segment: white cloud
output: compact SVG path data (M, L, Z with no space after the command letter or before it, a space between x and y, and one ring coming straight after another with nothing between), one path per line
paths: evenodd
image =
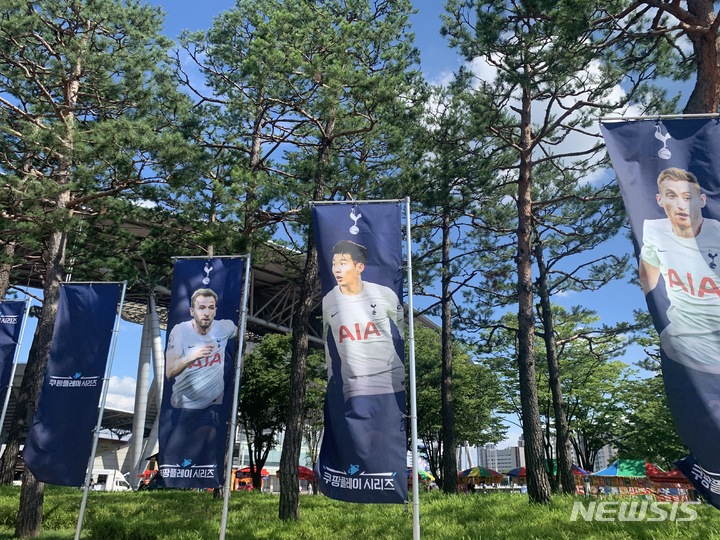
M479 82L481 81L489 83L493 82L497 76L497 68L486 61L485 57L476 57L467 64L468 69L475 75ZM479 83L475 86L478 87Z
M134 202L135 205L144 208L154 208L158 206L158 202L152 201L145 199L140 199Z
M449 85L455 77L455 73L451 71L445 70L431 80L430 82L434 85L445 87Z
M109 384L106 402L106 407L116 409L132 412L134 408L136 381L134 378L127 376L120 377L116 376L111 376Z

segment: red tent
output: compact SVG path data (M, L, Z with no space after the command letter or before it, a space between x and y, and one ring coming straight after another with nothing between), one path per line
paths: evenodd
M316 479L315 475L313 470L309 468L304 466L298 465L298 474L299 480L315 481ZM280 471L279 468L276 472L276 476L280 477Z
M298 475L300 480L315 481L315 475L313 470L307 467L299 465L298 468Z
M237 470L236 475L240 476L245 475L251 475L251 469L249 466ZM269 476L269 472L267 470L263 468L261 471L261 477L265 477Z
M679 469L674 469L668 472L664 472L654 465L646 461L645 468L646 477L652 481L658 483L668 482L669 483L689 483L687 479Z

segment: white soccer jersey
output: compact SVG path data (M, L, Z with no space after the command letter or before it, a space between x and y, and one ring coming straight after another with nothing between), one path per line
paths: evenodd
M684 238L674 235L669 218L644 221L642 259L648 263L659 268L663 276L670 305L666 314L670 323L661 336L661 343L668 354L675 360L682 363L696 363L701 365L720 365L720 222L704 218L700 234L693 238Z
M174 354L183 357L189 354L194 347L212 344L213 349L210 355L198 359L177 376L172 388L171 405L177 408L202 409L214 403L221 403L224 389L224 360L227 341L237 333L237 326L230 320L214 320L211 325L209 332L205 335L200 335L193 329L192 321L185 321L174 326L168 339L167 354Z
M344 295L337 286L323 298L323 317L326 335L329 327L332 333L341 361L344 393L346 399L355 395L369 395L393 393L404 389L404 366L395 349L391 331L391 320L395 323L402 338L404 315L403 307L395 293L388 287L364 281L362 293L355 295ZM328 361L328 376L332 375L328 349L326 345L326 357Z

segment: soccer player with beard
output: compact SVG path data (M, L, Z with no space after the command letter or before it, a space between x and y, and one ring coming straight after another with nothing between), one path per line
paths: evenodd
M218 297L212 289L198 289L192 294L190 312L193 319L175 325L169 334L166 356L166 375L168 379L175 378L171 399L171 405L176 408L203 409L212 404L221 404L224 390L224 368L225 348L228 340L236 335L238 328L232 320L215 320Z
M190 300L192 320L176 324L169 333L166 351L166 377L170 380L174 379L170 401L171 406L170 429L166 439L162 440L165 463L172 466L183 466L188 456L222 464L224 440L218 445L214 442L220 422L224 390L225 349L228 341L237 334L238 328L232 320L215 320L218 296L212 289L202 288L195 291Z

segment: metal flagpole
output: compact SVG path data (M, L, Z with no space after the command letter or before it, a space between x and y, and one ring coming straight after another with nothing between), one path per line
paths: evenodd
M89 460L85 480L83 487L83 496L74 539L79 540L86 508L89 489L89 484L92 473L102 420L104 412L109 385L109 377L111 373L113 361L119 330L119 326L122 313L127 285L127 281L122 281L122 291L113 335L101 393L100 408L97 421Z
M312 201L311 204L316 206L327 205L342 204L346 204L350 203L359 205L364 204L396 203L402 202L406 199L390 199L368 200L357 200L352 199L348 200L332 200L316 201Z
M25 328L29 314L31 303L29 299L26 299L26 306L18 340L15 349L7 390L2 408L2 412L0 415L0 436L2 435L1 431L3 427L7 409L9 402L11 393L19 355L24 335Z
M720 114L716 113L698 113L696 114L674 114L656 115L634 116L617 116L613 115L602 117L598 121L605 122L614 122L644 120L655 120L678 119L686 119L690 118L699 119L707 118L711 119L720 117Z
M243 293L241 319L238 341L238 353L235 365L235 375L232 406L230 417L228 452L223 493L224 499L220 530L220 540L224 540L226 531L229 499L232 483L231 479L233 458L237 427L237 418L238 400L240 384L240 377L242 372L243 350L247 312L251 266L251 257L249 253L245 256L245 281L243 287Z
M412 481L413 513L413 540L420 540L419 505L418 451L416 385L414 338L414 314L413 301L411 225L410 216L410 197L405 198L406 208L407 262L408 298L409 344L410 409L412 457Z

